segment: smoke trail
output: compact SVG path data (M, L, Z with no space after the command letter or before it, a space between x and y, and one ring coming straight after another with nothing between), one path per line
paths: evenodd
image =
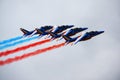
M9 39L1 41L0 40L0 45L9 43L10 42L18 40L22 38L22 36L17 36L19 37L16 37Z
M24 59L28 57L32 56L43 53L44 52L54 49L64 46L65 43L60 43L62 44L58 44L56 45L50 46L46 48L36 50L36 51L25 54L21 55L22 56L17 56L13 58L9 58L5 60L4 61L0 60L0 64L1 66L7 64L17 61Z
M19 51L25 50L31 47L32 47L43 44L50 41L50 39L45 39L47 40L44 40L37 42L27 45L20 47L10 50L8 50L4 52L0 52L0 57L10 55L8 54L12 54Z
M22 40L9 44L8 44L1 46L0 45L0 50L13 46L17 45L18 44L19 44L33 40L39 37L40 36L36 36L34 37L33 37Z

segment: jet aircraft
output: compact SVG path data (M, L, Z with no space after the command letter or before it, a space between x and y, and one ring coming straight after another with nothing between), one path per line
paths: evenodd
M64 35L68 36L72 36L76 34L85 30L89 28L74 28L72 29L71 29Z
M104 33L104 31L89 31L91 32L87 32L81 37L79 39L75 41L75 44L81 41L85 41L91 39L91 38L96 36L102 33Z
M69 28L71 28L75 26L73 25L61 25L63 26L58 26L55 30L51 31L56 34L59 33L60 33Z
M41 37L45 35L48 35L49 33L53 28L53 26L46 26L42 27L40 29L36 28L35 31L36 29L36 33L34 34L39 34L40 38Z
M69 31L64 34L64 35L69 37L74 35L87 29L89 28L72 28L74 29L70 29ZM60 40L64 38L62 36L62 38Z
M56 38L60 38L65 32L62 32L65 30L69 28L71 28L75 26L73 25L61 25L63 26L59 26L55 29L50 31L49 34L51 34L47 37L50 37L51 35L52 39Z
M26 30L26 29L21 28L19 29L23 32L23 36L25 36L25 37L30 35L36 30L30 31Z

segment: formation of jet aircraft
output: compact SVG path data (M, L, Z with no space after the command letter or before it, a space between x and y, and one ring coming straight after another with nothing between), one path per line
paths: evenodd
M83 28L77 28L79 27L75 28L74 29L74 25L63 25L59 26L55 28L53 27L55 26L43 26L39 28L34 29L36 30L30 31L26 30L22 28L19 29L23 32L23 36L30 36L37 35L37 34L41 37L47 35L48 35L52 38L49 39L54 40L55 39L62 38L59 40L64 39L66 44L72 43L76 44L81 41L85 41L91 39L91 38L96 36L102 33L104 33L104 31L94 31L86 32L85 34L81 35L81 34L76 37L71 37L77 34L82 32L83 31L87 30L88 28L87 27ZM68 30L69 29L71 30Z

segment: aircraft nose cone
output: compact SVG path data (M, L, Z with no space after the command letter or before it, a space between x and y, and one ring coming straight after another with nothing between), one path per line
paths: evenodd
M83 30L89 29L87 28L83 28Z
M69 25L70 28L75 26L73 25Z
M96 36L100 34L104 33L104 31L98 31L94 33L93 36Z
M77 30L82 31L83 31L89 28L80 28Z
M99 31L102 33L104 33L104 31Z
M104 31L99 31L98 34L104 33Z

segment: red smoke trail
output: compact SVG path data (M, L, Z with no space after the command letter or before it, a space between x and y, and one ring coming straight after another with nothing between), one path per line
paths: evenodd
M43 44L50 41L50 39L48 39L41 41L37 42L27 45L20 47L10 50L8 50L4 52L0 52L0 57L10 55L8 54L13 54L13 53L27 49L31 47L32 47Z
M60 43L62 44L58 44L56 45L50 46L46 48L36 50L36 51L25 54L21 55L22 56L17 56L13 58L9 58L5 60L4 61L0 60L0 65L3 65L11 63L16 61L21 60L25 58L39 54L40 54L47 51L58 48L64 46L65 43Z

